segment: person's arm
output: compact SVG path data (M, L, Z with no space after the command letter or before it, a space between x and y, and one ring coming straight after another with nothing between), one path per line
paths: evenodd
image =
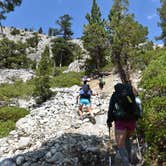
M95 96L98 95L97 92L95 92L91 90L91 95Z
M76 104L80 103L79 102L80 94L80 90L76 98ZM80 89L81 91L81 88Z
M78 104L79 96L79 94L76 98L76 104Z

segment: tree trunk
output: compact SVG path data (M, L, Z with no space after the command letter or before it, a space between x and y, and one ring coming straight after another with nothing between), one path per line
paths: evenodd
M97 45L96 52L96 68L98 73L100 73L100 49Z
M125 62L124 66L126 67L125 72L126 70L126 74L127 82L130 82L130 77L131 79L130 75L131 71L130 64L128 60L128 55L126 53L124 56L124 62Z
M126 72L123 67L121 58L120 54L121 55L119 51L115 53L114 52L114 57L115 63L117 67L119 75L120 75L120 80L121 78L122 83L127 83L128 81L127 75Z
M1 22L0 23L0 34L3 34L3 28Z
M61 69L62 63L62 52L60 55L60 62L59 66Z

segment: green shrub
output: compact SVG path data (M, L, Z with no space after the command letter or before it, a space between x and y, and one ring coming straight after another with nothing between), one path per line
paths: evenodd
M55 73L52 75L57 76L64 73L62 72L66 70L67 70L68 67L66 66L62 66L64 67L55 67L54 72Z
M0 98L3 100L7 101L11 98L16 97L21 97L32 96L32 94L34 90L34 80L29 80L31 81L28 81L25 83L21 81L17 81L12 84L6 84L8 83L2 84L0 86Z
M1 107L0 110L0 121L2 121L11 120L15 122L19 119L23 117L28 114L28 111L23 108L11 107Z
M113 67L114 67L112 62L110 62L102 68L102 70L103 72L112 71Z
M13 36L18 35L20 34L20 30L19 30L15 28L11 31L11 35L15 35Z
M51 83L51 87L70 87L74 85L80 85L81 83L81 78L83 75L83 73L70 72L68 73L64 73L56 77L52 78Z
M17 120L18 121L21 118L26 116L29 112L26 109L14 107L1 107L0 110L0 137L3 137L8 135L10 131L14 129L15 128L15 124Z
M44 102L52 96L52 91L50 89L50 78L47 76L41 76L35 79L35 88L33 94L33 95L35 98L37 104L40 104Z
M15 122L10 120L6 120L8 121L3 122L5 121L1 122L0 120L0 138L7 136L10 132L11 131L15 129Z
M2 38L4 39L0 40L0 68L13 68L17 69L22 68L29 68L31 66L32 62L28 57L27 59L26 50L26 44L19 42L15 43L15 42L10 40L7 38Z
M152 60L147 69L144 71L142 79L140 83L141 87L142 87L146 90L142 94L142 100L144 104L144 116L142 120L140 122L140 127L142 132L144 136L145 141L148 143L148 149L146 155L146 161L150 163L147 164L152 164L152 162L157 161L157 165L162 165L166 156L165 155L166 147L165 149L166 141L166 129L165 131L166 125L166 103L165 105L166 97L166 50L165 53L162 49L162 54L154 60Z
M143 52L138 52L136 56L134 53L134 56L130 58L131 64L133 69L137 69L142 70L146 69L147 67L151 62L151 61L155 59L163 54L165 54L165 51L161 49L162 50L151 50Z
M34 36L30 38L26 39L28 46L33 48L37 48L40 38L37 33L34 33Z

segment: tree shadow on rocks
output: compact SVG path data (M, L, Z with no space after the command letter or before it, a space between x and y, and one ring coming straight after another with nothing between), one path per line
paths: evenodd
M63 134L59 137L53 138L43 143L41 147L38 150L20 154L11 158L3 159L5 160L1 161L0 166L108 166L109 164L109 156L107 144L108 140L108 136L100 137L99 137L95 135L88 136L90 135L84 135L76 133L66 133L64 134Z

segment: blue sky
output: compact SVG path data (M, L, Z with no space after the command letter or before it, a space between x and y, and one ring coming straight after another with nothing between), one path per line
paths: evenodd
M49 27L55 27L55 21L61 16L65 14L69 14L73 18L72 23L72 29L74 33L73 37L76 38L82 36L83 25L87 23L85 17L86 13L90 12L92 4L92 0L23 0L21 6L16 8L14 12L9 13L6 20L1 23L5 26L13 26L19 28L34 28L34 30L38 30L40 26L46 34ZM143 25L148 27L149 31L149 36L148 34L149 39L157 43L161 43L163 42L154 40L155 36L159 36L161 33L161 29L157 26L157 22L159 22L159 17L156 11L157 8L160 7L160 0L130 0L129 11L134 13L136 20ZM96 0L100 8L103 18L107 19L113 0Z

